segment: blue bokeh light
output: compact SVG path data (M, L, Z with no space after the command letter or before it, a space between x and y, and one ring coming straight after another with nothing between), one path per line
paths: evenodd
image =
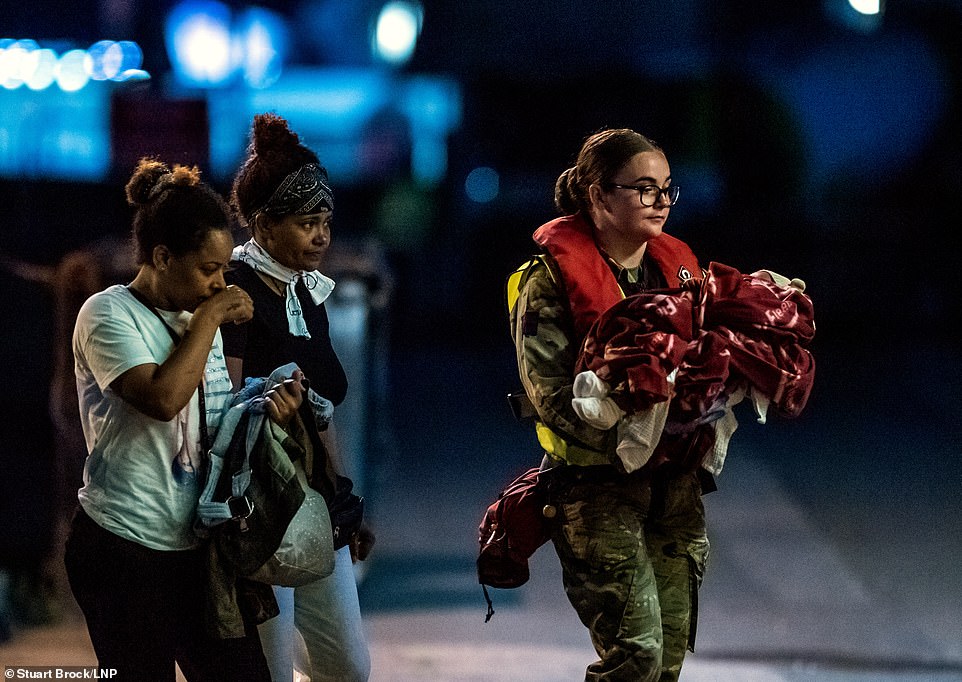
M29 56L31 63L28 75L25 82L28 88L38 91L43 90L49 87L55 82L58 58L57 53L48 48L41 48L31 52Z
M496 170L489 167L483 166L475 168L469 172L465 180L465 191L469 199L478 203L487 203L493 201L498 195L500 191L500 176Z
M244 82L251 87L261 89L268 87L278 80L281 75L289 48L289 38L287 26L283 18L271 11L257 7L250 7L239 16L236 23L234 43L235 61L242 70Z
M66 92L75 92L86 86L90 79L91 58L87 51L80 49L76 49L68 51L61 55L56 68L56 80L60 88Z
M167 51L177 79L185 85L196 87L215 87L225 85L230 78L233 70L232 58L231 15L228 6L214 0L188 0L173 8L167 18L165 28Z
M373 39L373 52L378 59L393 65L402 65L409 61L415 50L423 22L423 9L419 3L398 0L386 3L382 8L376 21Z

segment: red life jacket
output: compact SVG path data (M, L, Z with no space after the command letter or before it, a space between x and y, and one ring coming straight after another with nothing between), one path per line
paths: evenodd
M605 310L625 297L612 270L599 251L590 226L580 213L551 220L537 229L533 236L535 241L548 252L559 266L570 304L579 343L584 338L592 324ZM647 252L658 266L671 288L678 287L687 280L701 276L702 271L692 250L683 241L663 233L647 242Z

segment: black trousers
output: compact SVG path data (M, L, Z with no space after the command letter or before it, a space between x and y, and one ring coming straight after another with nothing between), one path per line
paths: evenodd
M89 634L101 668L117 669L117 679L124 681L175 682L175 661L189 682L270 681L270 675L255 626L250 626L246 638L220 640L207 636L205 629L205 549L181 551L158 551L124 539L102 528L78 508L66 546L65 563L72 591L85 617Z

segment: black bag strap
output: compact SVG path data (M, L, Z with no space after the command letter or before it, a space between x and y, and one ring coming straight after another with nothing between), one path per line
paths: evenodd
M200 415L200 426L201 444L205 454L210 450L212 443L208 429L205 395L204 391L203 380L201 380L198 389L198 399ZM128 284L127 288L131 295L155 315L160 320L172 339L176 346L181 342L182 338L168 323L160 314L150 301L140 292Z

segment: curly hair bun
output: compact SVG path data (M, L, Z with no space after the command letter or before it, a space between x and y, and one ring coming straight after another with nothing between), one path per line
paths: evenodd
M253 152L258 156L287 155L295 151L300 145L300 140L298 135L290 129L288 122L282 117L273 113L266 113L254 116L251 136Z
M131 206L139 206L147 203L153 190L158 184L161 178L170 171L167 165L157 159L143 158L138 164L125 189L128 202Z
M195 186L199 184L201 172L197 166L188 167L183 165L175 164L171 172L170 183L174 185L185 186Z
M180 186L184 187L195 186L200 183L200 170L195 166L189 167L178 164L174 165L172 169L163 162L153 158L142 158L125 188L128 202L131 206L141 206L146 204L158 193L168 186Z

